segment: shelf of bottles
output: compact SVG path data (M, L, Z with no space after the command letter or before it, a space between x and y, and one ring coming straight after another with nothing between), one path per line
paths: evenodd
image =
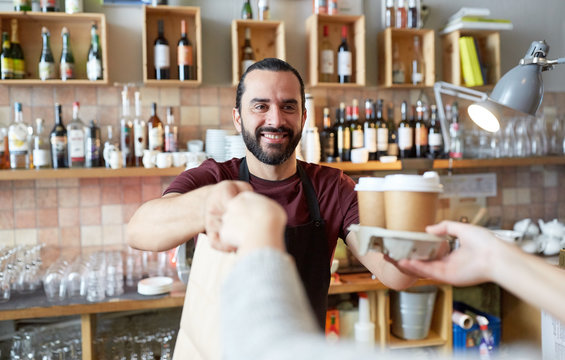
M196 87L202 83L201 13L199 7L181 6L150 6L144 5L143 10L143 80L146 85L157 86L181 86Z
M365 85L366 78L365 55L365 16L312 14L306 21L306 25L308 56L308 77L310 86L325 87L359 87Z
M231 28L232 52L232 85L237 85L243 72L248 66L257 61L270 57L278 58L282 60L286 60L285 43L285 36L284 23L281 21L244 19L246 20L233 20Z
M16 65L20 70L14 68L13 75L6 79L4 70L0 84L11 85L36 85L40 84L59 85L99 85L108 84L107 65L107 36L105 15L92 13L76 13L78 14L31 12L0 12L0 27L2 31L10 34L10 56L13 52L14 47L11 43L16 42L19 46L24 62L23 66ZM61 64L59 60L64 51L63 29L66 29L69 39L66 55L62 58L69 60ZM44 48L45 36L42 32L43 27L49 35L50 56ZM93 40L92 30L94 24L97 38ZM92 49L92 42L99 43ZM67 55L71 49L72 58ZM87 67L92 70L87 72Z

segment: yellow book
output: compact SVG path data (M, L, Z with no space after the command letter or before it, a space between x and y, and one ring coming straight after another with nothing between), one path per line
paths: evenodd
M481 71L477 52L473 38L469 36L459 37L460 54L461 60L461 65L463 76L464 81L466 86L482 86L484 83Z

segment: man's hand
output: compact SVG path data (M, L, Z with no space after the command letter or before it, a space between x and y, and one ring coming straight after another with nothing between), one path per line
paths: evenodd
M223 181L210 187L210 194L205 201L204 208L204 224L205 230L211 245L214 248L221 251L233 251L237 248L226 242L221 242L219 234L222 223L222 217L226 210L226 205L235 197L242 192L252 192L253 190L250 184L242 181Z

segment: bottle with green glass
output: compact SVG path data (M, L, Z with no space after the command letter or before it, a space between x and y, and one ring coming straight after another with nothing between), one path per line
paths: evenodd
M14 7L14 11L31 11L32 9L31 4L31 0L15 0L13 1Z
M60 60L60 74L61 80L67 80L75 78L74 72L74 68L75 64L74 57L70 45L70 33L66 27L63 27L61 35L62 35L62 43L63 45Z
M9 79L13 79L13 66L12 55L10 49L11 46L10 43L8 32L2 32L2 50L0 54L1 72L0 72L2 80Z
M93 81L98 80L102 80L103 69L102 68L102 52L100 44L99 36L97 32L97 25L92 23L91 30L91 43L87 58L87 76L89 80Z
M252 6L251 8L250 0L244 0L244 3L242 9L241 18L244 19L253 19Z
M18 29L18 23L17 19L11 19L11 27L12 31L11 36L11 46L10 48L13 66L13 79L23 79L25 75L25 64L23 51L21 46L19 42Z
M43 26L42 31L43 46L39 62L39 77L41 80L56 79L56 71L53 54L51 50L50 43L50 34L47 28Z

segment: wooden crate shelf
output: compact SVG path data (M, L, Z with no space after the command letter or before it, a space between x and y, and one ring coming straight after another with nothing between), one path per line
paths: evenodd
M11 34L11 19L18 19L18 35L25 59L25 79L0 80L0 84L11 85L38 85L42 84L49 85L105 85L109 84L108 71L107 31L105 15L96 13L87 13L69 14L58 12L47 13L39 12L0 12L0 25L1 31L5 31ZM38 70L38 62L42 49L42 43L41 30L44 25L50 31L50 44L58 74L59 71L59 60L62 48L61 31L64 26L70 31L70 43L75 61L75 75L76 79L64 81L60 80L49 80L43 81L39 79ZM91 26L94 22L97 26L102 54L103 79L94 81L87 80L86 63L91 41Z
M310 86L331 87L360 87L365 86L366 78L365 49L365 16L331 15L314 14L307 18L306 22L307 44L307 56L308 82ZM323 38L323 29L327 24L329 32L329 41L336 52L341 42L341 30L342 26L347 26L347 32L348 36L347 40L352 52L352 83L342 84L337 82L337 54L334 58L335 74L334 72L335 81L331 82L322 82L320 79L320 44Z
M245 36L245 29L249 28L251 32L251 45L254 51L255 61L259 61L265 58L272 57L286 60L284 23L281 21L237 20L233 20L231 28L232 54L232 84L237 85L242 74L241 73L242 48L244 44Z
M187 6L166 6L162 5L154 6L143 5L143 39L142 43L143 49L143 80L146 85L155 86L178 86L195 87L201 85L202 81L202 48L201 33L202 29L200 8ZM181 35L181 20L185 20L187 24L187 35L193 47L194 65L193 75L194 79L182 81L178 80L177 47L177 43ZM158 34L157 24L160 19L164 20L164 37L169 41L170 75L170 79L166 80L158 80L155 78L154 55L154 42Z

